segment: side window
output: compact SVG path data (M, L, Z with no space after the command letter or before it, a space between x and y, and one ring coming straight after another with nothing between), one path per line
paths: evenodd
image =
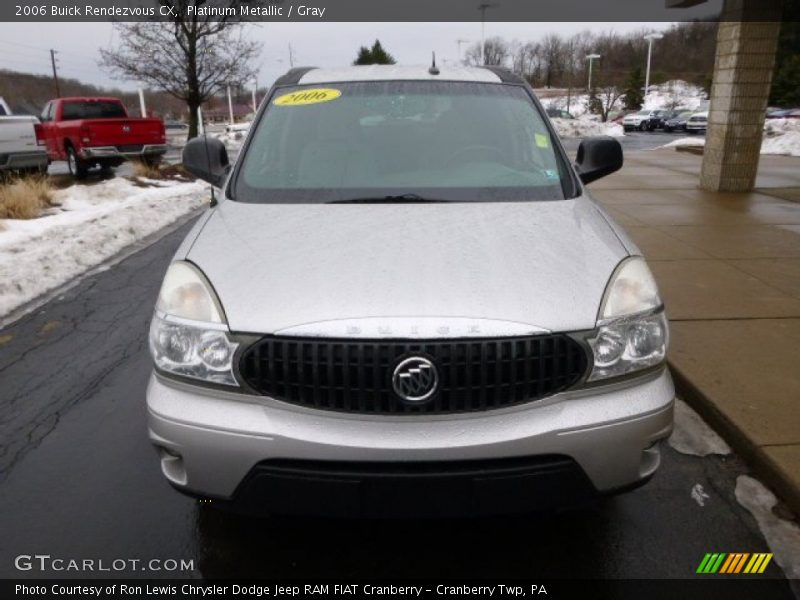
M49 122L52 118L52 109L53 107L52 102L49 102L42 111L40 119L43 122Z
M0 105L0 116L6 116L6 112L5 109L1 103Z

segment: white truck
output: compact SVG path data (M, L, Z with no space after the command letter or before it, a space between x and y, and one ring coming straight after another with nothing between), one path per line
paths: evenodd
M13 115L10 108L4 99L0 96L0 175L10 172L30 172L45 173L48 165L48 159L45 147L38 144L36 130L39 121L37 117L24 115Z

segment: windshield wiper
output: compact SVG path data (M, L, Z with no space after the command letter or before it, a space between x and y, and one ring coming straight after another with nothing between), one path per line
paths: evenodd
M441 203L450 202L450 200L427 198L411 193L399 195L389 195L381 197L363 197L335 200L325 202L329 204L370 204L393 203L397 204L404 203Z

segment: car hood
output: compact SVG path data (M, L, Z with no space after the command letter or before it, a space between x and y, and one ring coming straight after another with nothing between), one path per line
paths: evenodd
M328 335L334 330L324 324L363 322L365 326L347 330L364 334L405 336L418 331L415 320L425 326L458 318L458 328L441 330L439 334L455 336L488 334L489 325L504 324L509 331L569 331L593 328L606 284L615 267L628 253L602 214L589 199L544 202L400 204L308 204L292 205L221 202L184 255L204 272L219 296L232 332ZM484 319L483 328L468 323Z

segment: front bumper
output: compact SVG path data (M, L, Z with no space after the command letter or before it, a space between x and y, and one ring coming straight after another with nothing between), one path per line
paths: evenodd
M147 156L156 156L166 154L168 147L166 144L149 144L133 149L126 149L125 147L107 146L83 147L80 153L82 158L88 159L101 158L131 158Z
M437 465L449 473L447 466L472 461L530 460L537 464L546 457L572 460L579 471L569 470L567 479L575 483L583 473L592 491L603 493L632 486L652 476L661 461L657 442L667 437L672 429L674 387L666 369L622 383L568 392L516 407L479 413L434 416L384 417L337 413L296 407L266 397L252 396L198 387L152 375L147 392L149 436L160 452L162 472L173 486L191 495L253 503L241 497L253 489L248 485L259 472L292 460L292 469L313 472L317 465L368 465L381 472L380 465ZM322 510L325 496L304 494L312 489L299 485L300 496L318 498L316 506ZM271 486L272 493L289 494L287 485ZM547 490L562 479L544 479ZM344 483L353 481L353 474L337 478ZM314 512L304 503L298 505L303 512ZM316 479L301 475L301 483ZM289 480L278 475L283 485Z

